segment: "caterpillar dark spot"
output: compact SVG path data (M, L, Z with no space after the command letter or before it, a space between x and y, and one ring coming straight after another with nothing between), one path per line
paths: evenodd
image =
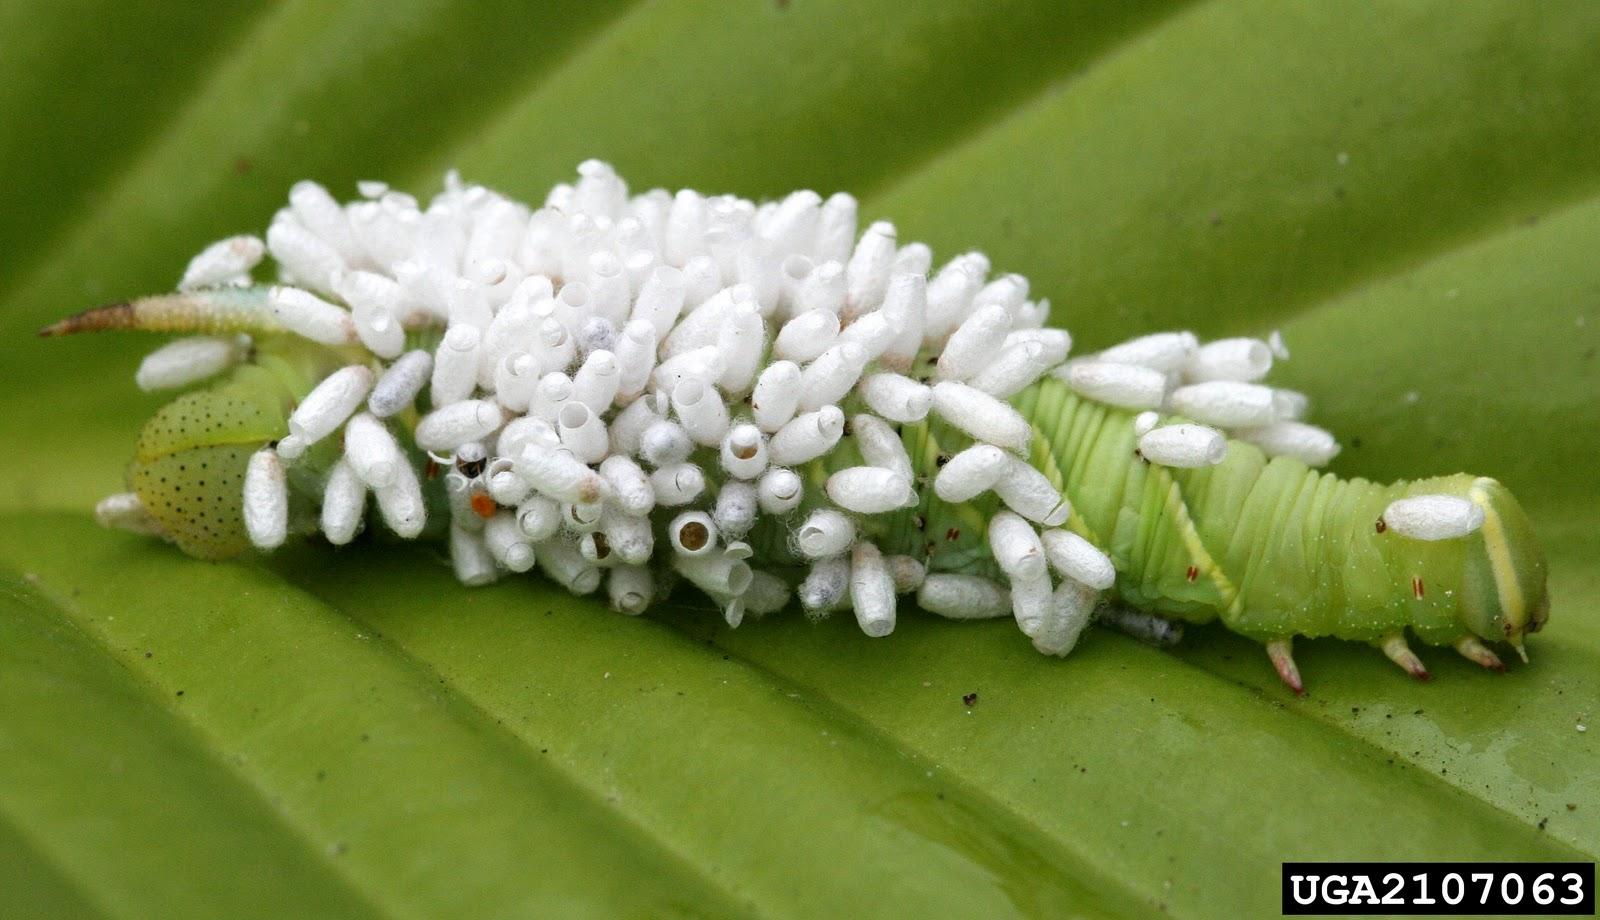
M1286 352L1277 336L1201 342L1189 332L1153 333L1069 362L1070 335L1047 326L1049 303L974 251L933 268L925 245L903 245L887 221L859 228L854 198L801 191L767 205L689 191L632 195L610 166L591 160L536 208L451 177L429 206L387 189L344 205L315 183L298 183L263 238L240 235L209 247L188 265L176 292L86 311L41 332L134 329L188 333L147 357L136 379L147 390L214 382L178 397L145 426L123 492L96 509L105 524L168 538L193 555L217 559L312 529L339 545L372 528L447 542L457 577L470 586L533 570L579 594L604 589L614 609L636 615L652 604L669 571L709 595L731 626L798 601L813 618L848 609L869 637L894 631L900 595L914 594L921 609L958 620L1011 616L1040 652L1064 656L1094 618L1163 645L1176 641L1182 624L1214 621L1261 642L1286 686L1304 690L1290 647L1296 635L1366 641L1417 678L1428 676L1406 637L1451 648L1490 670L1504 667L1485 643L1505 641L1518 651L1548 615L1544 560L1521 507L1497 481L1465 474L1383 485L1317 472L1340 448L1330 433L1305 423L1306 397L1262 382ZM278 283L257 287L253 276L270 253Z

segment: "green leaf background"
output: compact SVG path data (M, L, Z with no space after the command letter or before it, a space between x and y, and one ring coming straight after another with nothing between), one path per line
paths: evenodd
M0 915L27 916L1092 915L1248 916L1275 913L1282 859L1593 859L1600 850L1600 727L1600 587L1600 130L1600 6L1587 2L1220 0L1152 2L817 0L510 3L503 0L169 4L120 0L13 0L0 10L0 444ZM587 156L610 158L632 182L772 196L799 187L848 191L944 256L975 245L1033 281L1085 349L1174 324L1212 335L1282 329L1295 354L1283 372L1347 444L1339 471L1382 478L1464 470L1499 476L1524 498L1552 557L1553 617L1525 665L1499 677L1434 649L1432 684L1415 684L1368 647L1325 640L1300 646L1312 695L1299 701L1281 689L1257 646L1208 628L1171 654L1097 631L1065 662L1037 656L1008 623L949 624L909 613L891 639L865 640L849 622L780 617L728 631L705 609L672 607L633 621L529 579L465 591L430 549L297 547L269 560L212 565L94 526L86 511L119 481L138 426L157 403L130 383L144 340L34 340L39 324L100 301L170 288L191 253L222 234L261 229L293 180L311 176L349 195L360 177L429 192L445 168L535 199Z

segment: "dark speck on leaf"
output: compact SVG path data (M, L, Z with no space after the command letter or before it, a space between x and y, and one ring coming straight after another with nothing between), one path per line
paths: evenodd
M175 695L180 697L185 695L185 691L183 690L177 690Z
M965 706L970 707L968 708L975 706L978 701L978 693L975 691L963 695L962 700Z

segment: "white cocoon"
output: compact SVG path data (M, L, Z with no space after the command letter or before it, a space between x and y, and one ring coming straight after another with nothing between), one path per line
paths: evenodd
M149 391L181 387L210 377L232 366L240 358L241 350L232 336L196 336L174 340L146 356L135 374L136 383L142 390Z
M977 440L993 444L1018 453L1026 450L1032 438L1032 427L1024 417L1012 406L975 388L953 381L944 381L933 387L933 410L949 423Z
M1253 338L1227 338L1206 343L1190 354L1184 368L1184 377L1193 382L1220 380L1250 382L1259 380L1270 371L1274 355L1266 342Z
M1265 425L1275 421L1274 394L1272 388L1257 384L1218 380L1178 387L1171 395L1171 406L1174 411L1204 424L1227 428Z
M429 382L432 370L433 358L429 352L419 349L405 353L385 370L374 385L367 404L369 412L380 418L387 418L412 405L424 385Z
M847 516L831 509L818 509L811 514L795 533L796 544L801 554L809 559L820 559L838 555L846 551L854 540L856 531L853 523Z
M792 466L806 463L828 452L838 443L844 428L844 415L839 408L830 405L795 417L776 432L768 443L770 462L782 466Z
M1203 425L1180 423L1154 428L1139 437L1138 444L1141 456L1152 463L1177 468L1196 468L1220 464L1227 455L1227 439L1220 431Z
M993 487L995 492L1009 508L1031 521L1050 527L1056 527L1065 523L1071 515L1071 506L1067 498L1059 493L1044 474L1018 458L1009 457L1007 466Z
M852 550L850 577L850 594L858 624L864 633L872 638L886 636L894 630L896 615L896 598L894 582L882 555L876 546L867 542L860 542Z
M865 514L879 514L906 506L912 500L913 492L909 478L897 471L873 466L859 466L840 470L830 475L825 486L826 495L836 504L850 511Z
M1319 427L1294 421L1280 421L1266 426L1236 429L1233 433L1235 437L1258 446L1270 456L1284 456L1291 457L1313 467L1325 466L1341 450L1340 446L1331 433Z
M1142 366L1164 374L1181 369L1198 345L1196 337L1191 332L1161 332L1138 337L1104 350L1097 355L1099 360L1121 364Z
M1102 359L1089 359L1073 361L1057 372L1075 392L1082 396L1114 406L1133 410L1156 409L1162 405L1166 393L1167 377L1165 372L1141 365L1120 363Z
M1003 511L996 514L989 522L988 535L990 546L997 564L1011 579L1034 578L1046 572L1045 551L1039 536L1030 523L1015 513Z
M324 489L320 514L320 523L323 534L329 542L335 545L345 545L351 541L359 529L365 507L367 488L346 458L341 458L330 468Z
M903 423L913 423L925 419L932 405L932 392L930 388L908 377L897 373L883 372L868 376L861 383L859 388L861 395L873 412L892 421Z
M1052 529L1042 533L1042 542L1050 565L1062 576L1098 591L1108 590L1114 585L1116 576L1115 569L1109 557L1081 536L1066 530Z
M350 365L333 372L310 391L289 416L287 423L290 432L303 440L308 447L330 434L346 422L367 397L373 385L374 375L369 367L362 365Z
M243 514L247 533L253 545L262 549L274 549L284 542L287 532L288 498L286 479L281 460L272 449L262 449L253 454L248 462L245 479L243 502Z
M1420 495L1400 499L1388 504L1381 518L1389 528L1399 535L1418 540L1433 541L1462 538L1475 532L1483 526L1485 515L1483 508L1469 499L1445 495Z
M781 468L767 470L761 477L757 485L758 499L761 510L769 514L778 515L786 514L798 506L805 495L802 480L793 470Z
M991 580L975 576L945 573L927 574L918 591L917 602L920 608L950 619L990 619L1008 615L1011 611L1010 592L1003 586Z
M980 444L968 448L954 455L939 469L934 482L935 494L943 501L949 503L965 502L992 488L1010 464L1010 456L994 445Z

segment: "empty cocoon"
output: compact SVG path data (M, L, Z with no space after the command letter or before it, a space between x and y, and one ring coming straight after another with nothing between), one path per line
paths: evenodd
M853 523L845 514L829 509L818 509L812 513L795 533L796 544L802 555L810 559L819 559L838 555L846 551L854 540L856 531Z
M676 507L694 501L704 490L706 483L703 470L693 463L681 462L661 467L649 475L658 505Z
M723 469L737 479L746 480L753 479L766 469L768 460L765 439L757 427L748 423L732 427L722 441L720 452L720 458Z
M760 478L757 488L758 500L761 510L769 514L779 515L788 513L798 506L804 497L803 483L798 474L791 469L776 468L767 470Z
M728 430L729 416L727 408L720 394L712 387L701 380L689 379L681 382L671 391L671 400L674 411L691 439L702 446L718 446Z

